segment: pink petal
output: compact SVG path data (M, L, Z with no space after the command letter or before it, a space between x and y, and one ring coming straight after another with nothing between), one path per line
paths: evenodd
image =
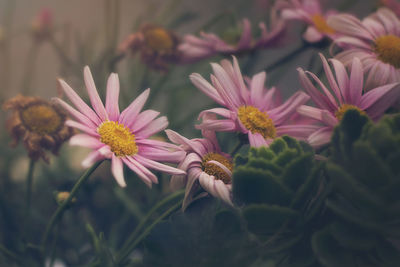
M400 99L400 83L393 83L379 87L378 87L364 94L361 99L359 107L367 112L370 117L374 120L382 116L385 111Z
M150 188L152 187L152 182L158 183L157 177L143 166L135 160L130 157L126 157L128 158L122 158L122 161L133 171L139 176L146 185ZM144 171L147 170L147 172Z
M194 151L198 154L200 155L204 155L206 152L201 144L198 143L188 139L185 137L172 130L168 130L170 129L166 130L165 131L168 137L173 143L183 145L183 149L186 150L190 150Z
M222 108L214 108L212 109L204 110L199 114L198 119L201 119L207 113L213 113L229 119L232 119L234 116L233 112L228 109Z
M104 156L100 154L97 150L90 152L86 158L82 161L82 165L84 168L88 168L92 166L94 163L103 159L104 159Z
M268 146L267 142L266 141L262 135L258 133L253 134L253 133L249 131L248 134L249 142L251 147L255 147Z
M225 102L218 93L216 89L199 74L198 73L194 73L190 75L190 79L193 84L201 91L212 99L219 104L223 106L227 106Z
M137 97L121 114L119 118L119 122L126 126L133 124L137 116L143 107L148 97L150 92L150 88L148 88Z
M331 137L333 129L332 127L324 127L310 135L308 139L308 143L312 146L315 147L319 147L326 144L330 142Z
M135 133L139 131L145 127L153 121L160 113L160 112L153 110L146 110L137 115L136 119L131 121L124 125L130 128Z
M193 195L196 188L194 187L195 183L198 179L199 175L202 173L201 169L197 169L197 168L189 171L189 173L187 176L187 181L185 190L185 194L182 206L182 209L185 210L192 200Z
M230 100L228 102L232 103L234 108L235 107L239 107L241 104L240 98L238 94L238 89L224 69L219 65L214 63L211 64L217 81L214 85L219 94L226 100L226 99Z
M305 104L310 98L308 95L303 92L299 91L298 91L287 100L281 105L267 112L270 116L276 126L282 124L287 120L295 113L297 108L301 105Z
M72 103L73 103L78 110L93 122L96 124L100 124L101 122L100 118L98 116L76 93L66 82L60 79L58 80L63 90Z
M121 159L117 157L113 154L111 161L111 171L118 184L122 187L126 187L126 183L124 178L123 169L123 164Z
M203 121L200 125L196 125L194 126L198 129L206 130L221 131L236 131L237 129L236 124L231 120L205 120L207 121Z
M136 131L135 132L138 138L146 138L155 134L163 130L168 126L168 122L167 117L163 116L152 121L140 130Z
M311 43L313 43L321 41L324 37L324 35L320 32L313 26L308 26L307 29L303 35L303 38L307 41Z
M99 135L96 130L81 123L71 120L67 120L65 123L66 126L72 127L80 130L86 133L95 137L99 137Z
M104 121L108 119L107 113L101 100L95 85L92 75L88 66L84 66L84 79L85 83L89 96L92 106L102 121Z
M202 172L199 177L199 181L201 186L208 192L215 197L219 198L223 200L227 203L233 206L230 195L230 191L226 185L220 180L215 180L215 178L214 177L209 175L204 172Z
M112 73L109 77L108 81L107 82L107 87L106 106L106 110L111 121L117 121L119 117L120 113L119 109L119 105L118 101L120 88L119 82L118 75L114 73Z
M99 139L89 135L85 134L76 134L69 140L69 144L73 146L80 146L89 148L93 149L97 149L104 145L103 143L99 141Z
M163 164L160 163L143 157L137 154L132 157L144 166L153 169L170 174L177 175L181 174L185 174L185 172L179 169Z
M261 107L263 100L263 96L264 86L266 78L266 73L264 72L260 72L252 77L251 84L251 88L250 92L251 96L251 104L259 108Z
M139 155L152 160L173 163L178 163L182 161L185 157L187 152L183 151L167 151L147 146L141 146L139 150Z
M85 115L78 111L62 100L58 98L53 98L53 102L54 101L57 103L69 113L78 120L85 125L90 128L92 128L97 129L97 125Z
M350 103L351 103L357 106L360 102L363 88L363 84L364 76L363 69L361 63L361 62L358 58L354 58L352 65L350 78L349 91L350 95L349 96Z

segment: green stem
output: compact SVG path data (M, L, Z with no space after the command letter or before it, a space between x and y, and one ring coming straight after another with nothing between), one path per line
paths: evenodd
M174 205L157 218L157 219L142 232L124 252L117 257L116 262L117 265L121 263L135 248L151 231L157 224L176 210L182 205L182 201L180 201Z
M31 210L32 187L33 181L33 175L35 163L35 160L31 159L30 160L29 167L26 180L27 185L26 198L26 204L25 209L26 207L25 214L25 219L24 223L25 225L24 230L26 233L27 228L29 225Z
M66 210L70 203L73 198L81 187L86 181L90 176L103 161L99 161L92 165L93 166L86 170L86 172L81 176L72 189L68 198L64 201L59 206L56 211L51 218L50 221L46 227L46 229L43 235L42 242L41 244L43 253L44 253L46 244L52 229L57 222L62 216L65 210Z
M184 190L182 190L172 194L159 202L149 211L140 223L136 228L134 232L129 236L127 240L122 247L121 252L118 254L122 255L126 255L128 253L123 253L125 252L132 246L128 245L132 243L136 240L135 239L144 226L146 225L153 214L166 204L174 199L183 197L185 193ZM122 259L126 256L117 256L117 259ZM179 201L180 205L181 201Z
M26 62L26 66L23 78L22 85L22 92L25 94L29 94L29 92L32 86L31 84L33 76L34 76L36 62L38 53L39 43L35 41L34 41L31 46L28 52L28 54Z
M309 46L310 48L310 44L306 42L303 42L302 45L295 49L291 52L285 56L281 58L275 62L268 66L264 69L267 73L271 71L280 65L284 64L289 61L294 57L306 50Z
M236 154L243 145L244 144L240 139L239 141L230 154L232 157Z

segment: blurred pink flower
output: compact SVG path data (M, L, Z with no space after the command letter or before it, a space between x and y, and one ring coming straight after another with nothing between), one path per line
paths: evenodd
M32 32L35 38L40 41L46 38L51 34L53 27L53 15L50 9L48 8L42 8L35 18L32 22Z
M396 0L380 0L381 4L385 6L391 10L398 16L400 16L400 2L399 2Z
M277 9L282 11L281 15L284 19L291 20L298 20L306 22L309 25L302 37L307 41L311 43L317 42L321 41L325 36L331 39L335 39L337 35L336 31L327 24L327 19L338 11L333 10L329 10L325 12L322 9L319 0L279 0L276 4Z
M366 83L366 89L373 88L377 86L400 81L400 21L394 13L386 8L382 8L366 18L362 22L352 15L344 14L330 17L328 21L329 25L343 35L333 42L344 49L334 57L340 60L345 66L349 66L352 62L354 57L358 57L361 61L365 72L369 74Z
M118 102L119 94L119 82L118 75L114 73L110 74L107 84L107 93L105 107L100 98L90 71L87 65L84 69L84 79L93 109L86 104L66 82L59 80L61 86L68 97L77 109L75 109L61 99L57 98L55 100L71 114L77 121L67 120L66 125L77 128L85 133L77 134L70 139L70 144L94 149L82 163L84 167L91 166L94 162L104 159L111 159L111 170L114 177L120 186L126 186L123 173L123 163L133 170L150 188L153 183L158 183L157 177L147 168L171 174L184 174L184 171L159 163L159 161L176 163L181 161L185 156L185 152L175 145L160 141L149 139L149 137L165 129L168 124L167 118L163 116L156 119L160 112L153 110L146 110L140 113L149 95L150 89L146 90L131 103L125 110L120 113Z
M248 19L243 19L241 26L241 32L239 40L232 45L225 40L213 33L200 32L200 37L190 34L185 35L182 42L178 47L180 54L180 63L190 63L220 54L230 55L258 49L262 49L279 45L282 41L285 30L285 26L284 21L276 16L276 14L272 13L271 18L271 29L268 29L265 23L260 23L259 26L261 33L260 37L256 38L253 37L251 24Z
M350 109L359 111L360 113L368 115L374 121L378 120L390 106L394 104L400 97L400 83L394 83L375 88L364 94L363 93L363 70L361 62L357 57L353 58L351 66L350 77L349 77L343 64L339 61L335 59L329 59L336 73L335 77L331 70L329 64L322 54L320 54L326 76L329 84L330 90L325 86L317 76L310 72L304 72L302 68L298 68L300 81L303 87L310 96L316 105L316 107L302 105L296 110L301 114L319 121L322 123L318 130L308 137L308 141L312 146L317 147L321 146L329 142L333 129L339 122L342 118L345 112ZM307 75L311 76L314 81L320 87L321 91L317 89Z
M213 196L221 199L227 203L233 206L231 194L232 183L231 179L233 167L231 156L221 151L214 133L212 132L202 131L206 138L202 139L198 138L190 140L171 130L166 130L169 139L176 144L179 144L183 150L187 152L186 156L181 162L178 167L187 173L186 175L174 175L171 179L171 187L175 190L186 185L185 196L183 203L183 211L188 206L193 199L193 197L197 190L199 185L206 191Z
M309 98L304 92L297 92L281 105L277 106L273 99L275 95L275 87L265 91L264 85L266 77L266 73L262 72L253 76L247 87L244 81L236 58L233 56L233 65L227 60L221 61L221 65L215 63L211 63L214 73L211 77L212 85L204 79L200 74L195 73L190 76L192 83L200 90L219 104L227 108L215 108L203 111L199 116L202 120L201 124L195 127L204 130L227 132L240 132L248 135L250 145L256 147L269 145L276 137L286 134L300 139L305 138L316 129L313 125L288 124L288 122L296 111L297 107L307 102ZM224 119L217 119L217 115L223 118Z

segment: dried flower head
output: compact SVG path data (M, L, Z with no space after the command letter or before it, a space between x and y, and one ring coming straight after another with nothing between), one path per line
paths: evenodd
M177 35L170 31L162 27L150 24L144 24L137 33L129 35L125 41L120 45L119 50L123 53L131 52L133 54L140 50L142 61L150 67L159 70L167 70L168 64L178 61L178 51L177 49L179 42Z
M45 150L49 150L54 154L56 154L63 142L69 139L74 133L73 129L64 125L67 117L65 112L53 103L37 97L29 97L19 95L6 101L3 106L3 110L12 110L13 112L9 119L7 120L6 127L10 133L13 139L12 145L16 146L21 139L31 159L35 160L42 159L48 162L48 158L45 153Z

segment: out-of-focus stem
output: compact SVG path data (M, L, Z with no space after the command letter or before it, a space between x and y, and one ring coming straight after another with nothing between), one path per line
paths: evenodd
M27 95L30 93L31 85L34 74L35 68L38 52L39 44L37 41L33 41L33 42L28 52L25 71L22 80L23 78L22 85L22 92Z
M137 240L142 238L136 238L137 236L153 215L156 212L162 207L171 201L176 200L174 199L179 199L178 203L173 206L174 208L177 204L181 205L181 199L184 195L185 194L184 190L182 190L170 195L156 204L147 214L143 219L140 224L139 224L128 238L122 247L120 252L117 256L116 259L117 257L116 263L120 262L125 259L125 258L137 244ZM163 218L169 215L167 214L163 213L155 222L158 222L161 217ZM141 237L143 234L149 227L142 233Z
M33 181L33 175L35 163L35 160L31 159L30 160L29 167L26 180L26 186L27 184L26 193L26 204L25 209L26 207L25 216L25 222L24 220L25 228L25 234L26 232L26 231L29 226L31 210L32 187Z
M295 49L291 52L278 60L265 68L265 70L267 73L271 71L277 67L288 62L289 61L294 57L301 53L310 47L310 44L306 42L303 42L299 47Z

